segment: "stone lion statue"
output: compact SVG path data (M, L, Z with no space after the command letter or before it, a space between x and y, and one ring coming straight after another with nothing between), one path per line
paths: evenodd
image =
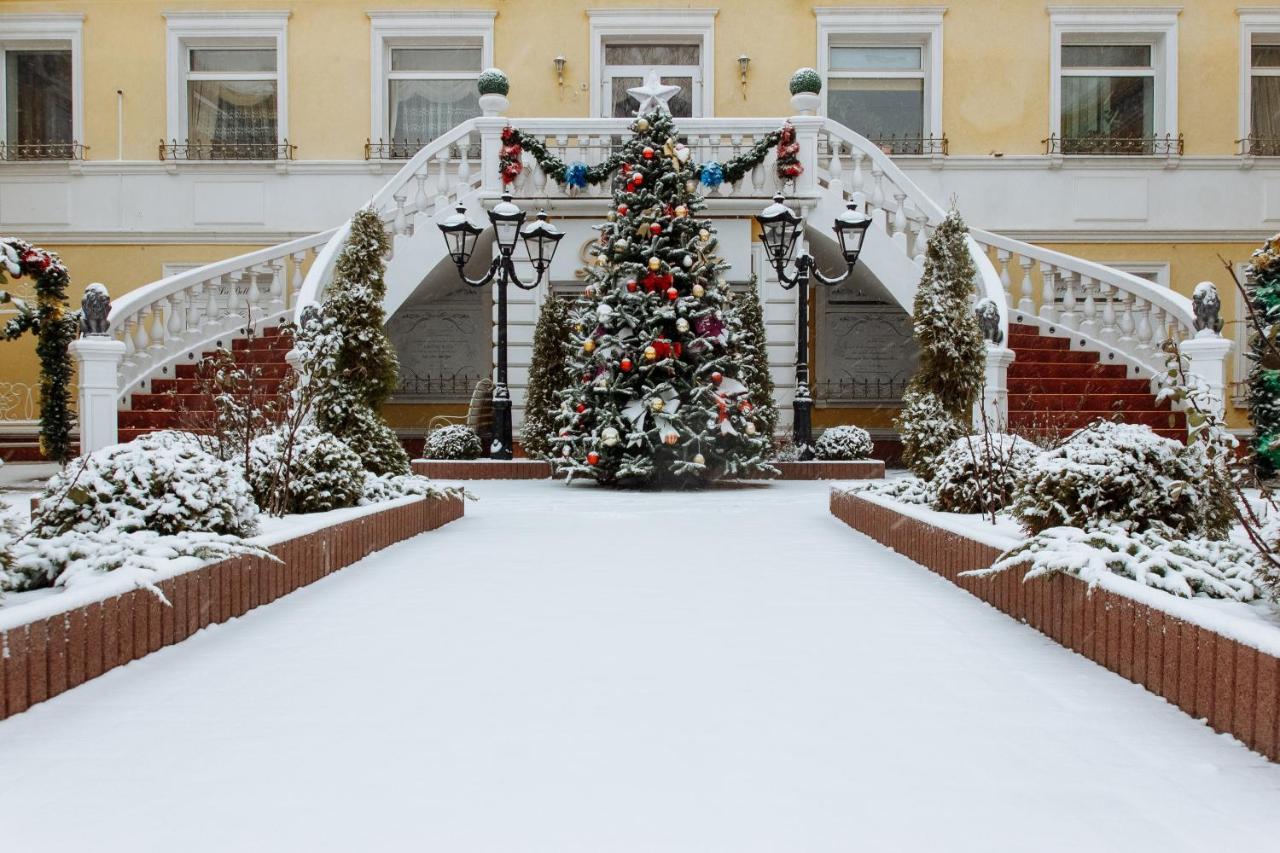
M108 317L110 312L111 304L109 293L106 287L99 283L92 283L86 287L82 300L81 311L81 332L83 336L108 336Z
M1003 339L1003 333L1000 328L1000 320L999 309L995 302L988 298L983 298L976 303L974 310L984 338L994 344L1000 344Z
M1220 334L1224 324L1220 316L1221 305L1220 297L1216 287L1213 283L1205 281L1197 285L1193 293L1192 299L1195 329L1199 332L1208 330L1215 334Z

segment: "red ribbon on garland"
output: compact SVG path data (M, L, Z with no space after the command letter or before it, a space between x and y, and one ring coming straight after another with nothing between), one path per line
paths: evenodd
M499 169L502 181L504 185L513 183L521 173L523 169L522 157L523 149L518 140L518 132L508 124L501 133L502 146L499 153Z
M776 165L777 175L780 181L793 181L803 173L804 169L798 158L800 148L793 125L788 121L780 131L779 141L776 149L777 155Z

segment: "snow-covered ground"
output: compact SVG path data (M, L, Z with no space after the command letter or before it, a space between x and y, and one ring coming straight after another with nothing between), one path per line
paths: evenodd
M828 515L823 483L779 483L701 493L620 493L548 482L476 482L466 519L393 548L245 617L211 629L0 724L0 849L19 851L584 851L1162 851L1273 851L1280 833L1280 768L847 528Z

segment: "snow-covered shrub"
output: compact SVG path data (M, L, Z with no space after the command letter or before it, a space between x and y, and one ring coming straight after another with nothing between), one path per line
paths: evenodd
M1158 521L1183 536L1224 536L1229 518L1216 503L1206 481L1207 474L1201 451L1188 452L1180 443L1158 436L1146 426L1100 421L1073 434L1059 447L1040 456L1016 487L1011 512L1031 534L1059 526L1090 528L1114 524L1142 532Z
M466 425L457 424L440 427L431 431L426 437L423 454L424 458L440 460L469 460L478 458L483 452L480 440L476 433Z
M967 574L988 575L1018 566L1028 566L1027 580L1063 571L1095 585L1106 573L1116 574L1184 598L1199 596L1249 601L1259 597L1259 553L1251 547L1232 541L1190 537L1156 523L1142 531L1132 531L1121 525L1109 525L1087 530L1071 527L1055 527L1042 531L1023 544L1001 556L990 568Z
M903 462L912 473L925 480L933 478L936 458L958 438L966 433L964 426L945 409L938 397L928 391L917 391L909 388L904 394L902 411L895 423L901 436L903 451Z
M929 483L913 475L884 480L864 481L847 486L846 491L853 493L868 493L892 499L901 503L925 506L930 503L933 495Z
M439 493L431 486L431 482L428 478L418 475L381 476L366 472L364 477L362 493L358 503L364 505L397 499L403 497L433 495Z
M320 512L355 505L361 496L366 472L359 456L337 437L307 422L298 428L290 441L287 429L278 429L255 438L250 448L248 478L258 505L265 510L281 514Z
M815 442L815 454L818 459L830 461L868 459L871 455L873 447L871 437L867 431L857 426L846 425L827 428Z
M22 527L16 511L10 506L0 506L0 592L21 589L26 575L15 567L15 540L21 535Z
M256 532L258 509L240 468L202 451L189 434L167 431L147 435L128 443L109 447L76 460L49 480L33 516L36 537L49 539L71 530L83 532L151 530L159 534L203 532L245 537Z
M962 437L953 442L937 459L936 472L930 484L932 493L931 505L934 509L957 513L988 513L1004 508L1011 502L1015 485L1034 464L1040 453L1039 448L1018 436L995 433Z

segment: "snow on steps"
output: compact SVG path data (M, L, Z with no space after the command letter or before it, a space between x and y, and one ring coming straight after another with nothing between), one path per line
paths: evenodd
M1220 732L1230 734L1273 761L1280 762L1280 631L1269 625L1221 611L1200 600L1184 600L1121 577L1108 577L1091 591L1085 582L1062 573L1024 583L1022 570L1012 569L987 578L962 577L961 572L990 566L997 556L1017 541L988 527L980 533L968 518L902 505L881 496L856 495L832 488L830 512L851 527L929 569L1006 614L1025 623L1060 644L1160 696Z
M0 721L123 664L182 641L207 626L228 621L350 565L376 551L462 518L465 499L407 497L381 504L292 517L284 535L265 534L250 540L267 548L277 559L247 556L205 564L191 557L172 561L172 571L156 573L155 584L165 598L106 574L100 582L50 593L42 597L0 610Z
M1101 418L1149 426L1159 435L1182 441L1186 435L1184 414L1173 411L1168 403L1158 403L1147 379L1128 378L1128 367L1120 364L1103 364L1097 352L1072 350L1070 338L1031 325L1015 323L1010 325L1009 345L1017 357L1008 370L1009 431L1032 438L1058 439Z

